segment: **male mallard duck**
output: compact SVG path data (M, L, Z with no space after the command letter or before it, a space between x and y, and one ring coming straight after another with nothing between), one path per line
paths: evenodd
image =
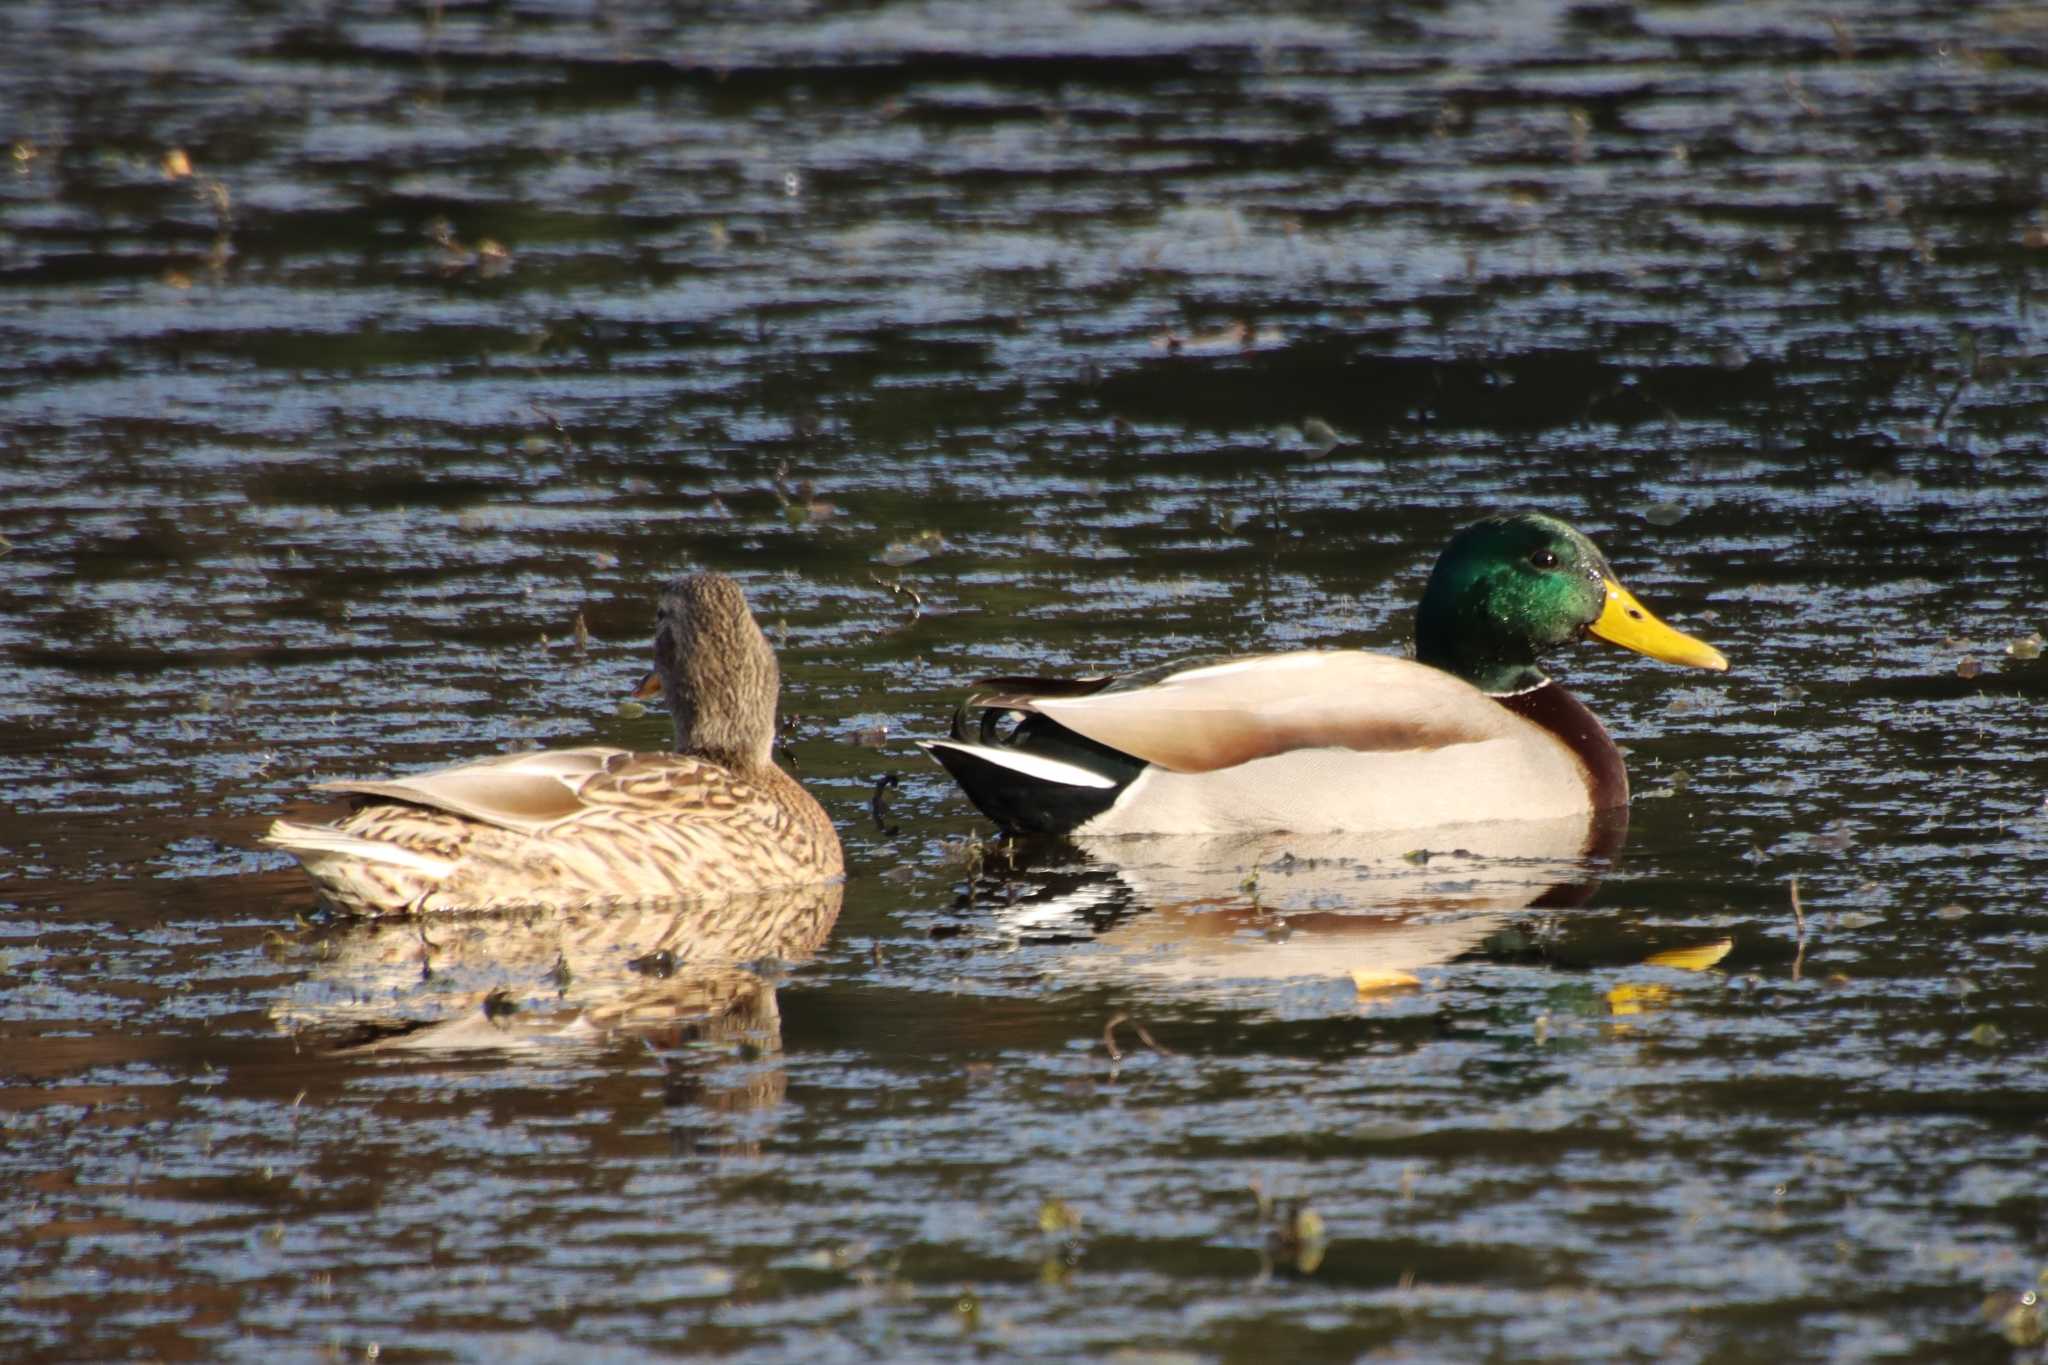
M319 788L367 798L349 817L328 826L277 820L263 839L296 855L332 903L354 913L383 914L537 906L560 908L745 892L824 881L842 875L839 839L823 809L771 758L779 680L776 659L736 583L720 574L699 573L674 579L662 593L654 648L656 671L640 691L650 697L656 676L675 722L676 752L648 754L594 747L504 755L390 780L328 782Z
M988 679L955 717L952 739L922 742L988 817L1015 831L1077 834L1385 831L1464 823L1555 818L1626 806L1629 786L1621 756L1596 717L1538 668L1537 655L1585 632L1667 662L1725 671L1722 653L1658 621L1618 581L1589 538L1554 517L1524 513L1487 518L1456 535L1438 559L1417 612L1415 660L1354 651L1307 651L1193 663L1127 679ZM970 738L961 723L968 708L980 710L979 731ZM1005 712L1023 716L1008 734L997 727Z

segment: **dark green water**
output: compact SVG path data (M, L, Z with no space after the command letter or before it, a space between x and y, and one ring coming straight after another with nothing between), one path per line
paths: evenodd
M10 5L0 98L0 777L0 1354L12 1359L1139 1359L2041 1359L2048 1061L2048 665L2023 642L2047 626L2048 19L2038 5L1595 4L622 6ZM1455 859L1244 876L1229 860L1006 851L906 737L937 732L974 676L1144 666L1184 653L1345 643L1397 650L1428 564L1453 529L1498 506L1549 509L1591 531L1644 601L1733 660L1716 678L1584 646L1558 669L1626 746L1637 793L1627 850L1576 909L1516 910L1519 869ZM655 584L691 564L737 574L782 652L789 753L842 828L852 871L842 907L798 907L784 965L630 981L560 926L367 934L310 927L309 885L252 839L322 776L399 770L536 743L663 743L664 724L617 710L645 662ZM440 1046L336 1048L432 1019ZM1407 970L1420 987L1360 998L1355 967Z

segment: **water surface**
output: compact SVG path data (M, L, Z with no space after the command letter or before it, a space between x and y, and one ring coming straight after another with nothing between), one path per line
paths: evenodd
M2043 603L2048 26L2030 5L1612 4L1066 5L711 6L16 5L0 71L0 699L0 1124L0 1346L11 1359L811 1358L2040 1359L2048 1052ZM1526 505L1579 523L1646 603L1729 653L1723 678L1584 646L1557 667L1627 747L1637 800L1614 864L1321 861L1004 848L906 737L937 732L972 677L1339 642L1396 650L1435 550L1476 515ZM778 952L657 973L636 968L672 925L367 932L320 923L304 877L252 841L316 782L550 743L662 744L666 724L617 708L645 662L655 584L686 565L735 573L782 653L787 752L843 830L852 873L839 906L798 908Z

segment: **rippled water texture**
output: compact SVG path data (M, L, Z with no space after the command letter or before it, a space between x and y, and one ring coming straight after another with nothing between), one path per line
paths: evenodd
M2048 1033L2044 704L2048 16L2038 4L784 4L256 3L192 6L22 0L0 50L0 742L0 1355L17 1360L802 1358L2041 1359ZM1638 796L1613 866L1438 840L1372 858L1304 847L1009 849L905 740L937 730L974 676L1144 666L1193 652L1402 642L1423 574L1452 530L1496 506L1546 508L1588 529L1644 601L1734 661L1712 677L1585 645L1558 668L1626 746ZM689 916L360 928L321 922L303 876L252 840L323 776L382 773L539 743L663 744L666 725L618 706L646 662L655 584L688 564L736 574L781 650L787 754L842 827L852 873L843 897L770 906L772 945Z

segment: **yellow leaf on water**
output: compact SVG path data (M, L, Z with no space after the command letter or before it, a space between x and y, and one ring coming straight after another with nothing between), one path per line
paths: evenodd
M1625 1016L1637 1015L1650 1008L1659 1008L1668 1002L1672 991L1667 987L1649 984L1622 983L1610 989L1606 997L1611 1012L1616 1015Z
M1048 1235L1070 1235L1078 1232L1082 1224L1081 1216L1066 1200L1054 1197L1045 1199L1041 1204L1038 1213L1038 1224L1040 1231Z
M1363 996L1420 987L1420 979L1407 972L1392 969L1358 968L1350 972L1359 996Z
M1701 946L1663 951L1647 957L1644 961L1645 965L1671 968L1690 971L1702 971L1717 965L1733 948L1733 938L1724 938Z

